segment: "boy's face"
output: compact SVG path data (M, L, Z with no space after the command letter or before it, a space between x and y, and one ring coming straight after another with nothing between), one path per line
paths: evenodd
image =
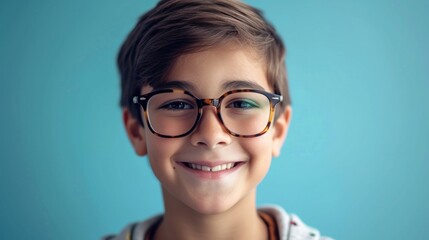
M259 137L247 138L233 137L224 130L216 115L216 108L211 106L203 107L203 114L199 124L193 132L185 137L175 138L163 138L153 134L147 127L143 128L139 126L136 120L130 117L130 113L125 108L124 113L124 120L129 137L138 155L147 155L154 173L162 185L166 207L180 206L192 209L200 213L209 214L224 212L237 204L246 200L254 201L256 186L265 176L269 168L272 157L278 155L287 132L291 114L289 106L265 134ZM167 79L166 84L174 82L178 85L186 85L188 91L198 98L217 98L227 91L239 88L250 88L242 81L258 86L268 92L273 92L267 81L265 65L261 57L249 49L232 43L228 43L205 51L181 56L176 62ZM225 165L233 168L214 172L210 172L190 168L189 163L202 166L212 167ZM152 87L143 87L142 94L152 92Z

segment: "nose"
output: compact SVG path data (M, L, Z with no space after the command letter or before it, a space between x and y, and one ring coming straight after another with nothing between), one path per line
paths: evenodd
M229 145L231 143L232 137L225 129L217 115L216 107L212 106L205 106L200 120L197 127L191 136L191 141L194 146L201 146L206 147L210 149L214 149L218 147Z

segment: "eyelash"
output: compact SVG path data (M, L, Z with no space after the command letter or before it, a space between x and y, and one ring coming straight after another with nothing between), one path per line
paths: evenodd
M235 101L231 101L226 107L227 108L234 108L245 109L256 108L258 107L257 104L249 101L243 100L233 100ZM245 104L248 106L244 107L240 106L239 107L235 106L233 106L237 104Z
M172 110L179 110L194 109L194 106L186 101L175 100L164 104L159 107L159 109ZM187 107L185 108L182 107L185 106L187 105ZM178 108L177 106L182 106ZM174 106L176 107L173 107Z

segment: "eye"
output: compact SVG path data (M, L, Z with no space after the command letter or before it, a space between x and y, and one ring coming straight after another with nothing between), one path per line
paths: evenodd
M232 108L243 109L247 109L258 108L259 107L257 103L249 99L236 99L232 101L231 101L227 104L226 108Z
M186 110L193 109L195 108L192 103L189 102L184 100L172 100L174 101L170 101L160 106L159 109L168 110Z

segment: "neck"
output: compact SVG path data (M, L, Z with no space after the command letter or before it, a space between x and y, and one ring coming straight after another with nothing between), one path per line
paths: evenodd
M207 240L240 239L257 240L268 239L268 233L265 224L260 218L257 212L255 191L251 193L246 197L226 211L220 213L210 214L200 213L168 196L169 194L163 191L165 206L165 212L164 217L155 235L155 239L170 240L198 240L203 239Z

